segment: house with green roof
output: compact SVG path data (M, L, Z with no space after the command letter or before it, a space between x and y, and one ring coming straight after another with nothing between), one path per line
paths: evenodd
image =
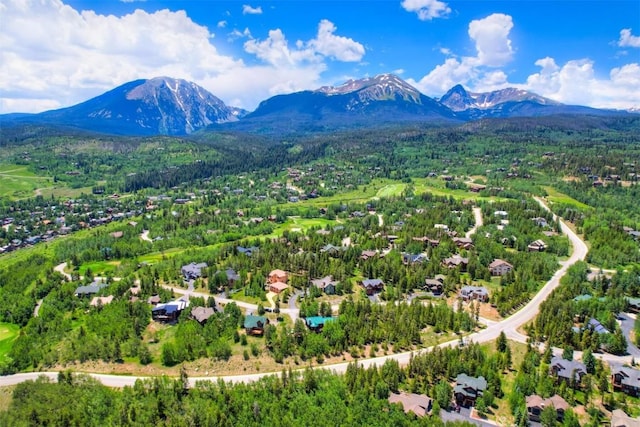
M258 336L263 335L265 326L269 324L269 320L263 316L250 315L246 315L244 319L244 323L243 325L247 335L256 335Z

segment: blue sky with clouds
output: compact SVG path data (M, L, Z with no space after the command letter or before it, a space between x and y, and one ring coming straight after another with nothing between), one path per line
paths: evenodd
M75 104L128 81L164 75L197 82L228 104L253 110L259 102L273 95L323 86L382 73L396 73L428 96L439 97L456 83L478 92L513 86L526 89L561 102L609 108L640 108L640 0L586 1L582 0L534 1L355 0L222 1L0 0L0 113L21 111L34 112Z

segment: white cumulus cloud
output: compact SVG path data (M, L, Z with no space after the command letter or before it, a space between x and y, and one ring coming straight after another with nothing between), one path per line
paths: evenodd
M441 49L441 53L448 55L444 63L436 67L418 81L409 81L425 93L434 96L439 96L456 84L463 84L469 86L476 86L491 90L505 86L507 80L505 72L489 69L505 65L511 61L514 53L509 35L513 27L512 17L498 13L490 15L485 18L471 21L468 28L468 34L475 47L477 55L473 56L455 57L449 49Z
M37 112L76 104L131 80L165 76L181 78L198 83L229 104L249 109L255 108L260 101L274 94L318 87L324 83L321 77L327 60L352 61L364 54L360 44L350 39L336 35L333 23L321 21L318 33L312 40L289 44L282 30L272 30L265 41L254 40L248 28L236 34L249 40L244 49L257 59L249 64L239 58L220 53L208 28L196 23L183 11L160 10L152 13L140 10L121 16L97 14L93 11L80 11L58 0L0 0L2 23L0 27L0 113L17 112Z
M620 37L618 42L618 46L623 47L635 47L640 48L640 36L633 36L630 29L624 29L620 31Z
M350 38L339 36L334 34L337 29L333 23L325 19L319 23L317 38L307 44L320 54L342 61L349 62L359 61L365 55L365 48L361 43L357 42Z
M260 6L256 7L255 8L249 5L243 5L243 11L242 13L246 15L247 14L262 14L263 12L261 7Z
M402 0L401 6L408 12L416 13L419 19L423 21L427 21L436 18L446 17L451 11L447 3L437 0Z

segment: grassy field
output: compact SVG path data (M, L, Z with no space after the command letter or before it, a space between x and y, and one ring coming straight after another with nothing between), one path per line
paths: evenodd
M92 262L86 263L79 267L79 274L84 276L87 270L90 269L93 275L103 275L109 273L114 273L119 265L120 265L120 261L96 261Z
M4 362L8 354L12 347L14 341L18 334L19 326L14 324L6 323L0 323L0 362Z
M542 188L548 193L547 199L551 204L555 203L559 203L566 204L574 206L579 209L584 210L588 210L592 209L590 206L576 200L567 195L563 194L552 187L546 186Z
M33 172L29 171L27 166L5 164L0 166L0 198L18 199L31 197L35 195L34 191L39 188L44 188L52 186L54 180L50 177L43 177L35 175Z

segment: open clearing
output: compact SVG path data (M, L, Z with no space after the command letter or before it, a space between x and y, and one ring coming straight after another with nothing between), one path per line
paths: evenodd
M4 362L8 354L12 347L13 343L17 336L19 330L19 326L14 324L8 323L0 323L0 362Z
M5 164L0 166L0 198L20 199L33 196L36 189L48 187L52 185L53 178L37 176L33 172L29 171L27 166Z

